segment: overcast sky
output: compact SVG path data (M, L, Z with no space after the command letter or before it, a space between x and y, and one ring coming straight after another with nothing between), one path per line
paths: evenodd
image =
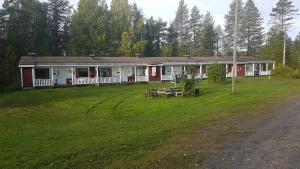
M179 0L129 0L130 3L136 2L143 11L145 16L148 17L154 16L156 18L161 17L165 21L170 21L174 19L175 15L179 2ZM229 5L232 0L185 0L190 10L194 5L197 5L203 15L208 11L210 11L214 17L217 24L224 25L224 18L225 14L229 12ZM264 23L265 31L267 33L268 29L269 16L272 9L276 4L278 0L254 0L261 13L264 19ZM294 27L289 33L294 39L300 31L300 17L299 15L295 21ZM70 0L70 4L71 3L75 9L79 0ZM294 5L300 9L300 0L294 0ZM107 0L107 3L110 5L111 0ZM4 0L0 0L0 4L2 4ZM243 0L244 2L247 0ZM47 0L42 0L45 1Z

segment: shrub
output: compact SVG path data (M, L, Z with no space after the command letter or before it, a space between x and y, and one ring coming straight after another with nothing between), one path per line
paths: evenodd
M223 65L218 64L214 64L209 66L207 71L208 81L212 83L223 84L226 82L226 67Z
M195 96L195 90L196 82L194 74L191 78L190 77L189 79L187 74L182 74L181 77L183 84L183 96Z
M295 69L287 66L279 65L272 71L272 76L276 77L287 78L300 78L300 71L299 69Z

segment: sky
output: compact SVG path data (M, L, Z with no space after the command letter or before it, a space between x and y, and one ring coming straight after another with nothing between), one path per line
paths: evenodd
M149 18L152 16L156 18L161 17L164 21L171 22L175 17L175 13L177 9L180 0L129 0L130 4L136 2L139 7L143 10L145 16ZM229 5L232 0L184 0L188 4L188 8L191 9L195 4L200 10L201 14L205 14L208 10L214 17L216 24L224 25L224 16L228 13L229 9ZM269 16L271 11L273 7L275 7L278 0L254 0L254 1L261 13L264 20L263 26L265 27L265 32L267 32L270 26L268 23L270 18ZM293 21L295 22L294 27L289 33L289 34L293 39L299 34L300 30L300 16L296 16L298 17ZM77 4L79 0L69 0L75 9L77 8ZM294 4L296 8L300 9L300 0L294 0ZM110 6L111 0L107 0L107 2ZM0 0L0 4L2 4L4 0ZM244 3L247 0L243 0ZM43 0L41 1L47 1Z

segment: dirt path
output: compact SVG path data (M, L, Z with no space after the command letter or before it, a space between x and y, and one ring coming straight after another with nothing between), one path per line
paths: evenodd
M279 106L275 111L266 116L258 123L251 127L251 129L244 131L231 139L226 143L224 148L221 152L216 154L205 160L201 168L231 169L235 169L239 168L244 169L254 169L258 168L263 169L271 168L280 169L295 169L300 168L300 96L293 98Z

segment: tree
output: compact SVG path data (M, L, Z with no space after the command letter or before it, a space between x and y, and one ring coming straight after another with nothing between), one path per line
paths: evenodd
M223 43L222 44L224 34L221 25L218 25L215 30L216 32L216 39L217 37L216 42L216 54L219 55L221 54Z
M225 15L225 26L223 43L224 47L224 50L227 55L229 55L232 53L234 45L233 43L234 41L234 32L235 14L235 0L230 4L230 9L229 13ZM237 32L238 37L241 37L242 32L241 25L242 18L240 17L243 16L243 12L242 7L243 7L242 0L238 0L238 34ZM242 42L243 42L241 38L238 38L237 46L240 47L242 46Z
M130 5L128 4L128 0L112 0L111 4L110 17L110 47L111 55L115 55L119 54L117 52L121 42L122 33L128 31L131 26L133 13L132 12ZM138 22L138 19L134 21Z
M278 63L282 63L282 59L283 43L282 38L283 40L283 36L282 32L281 32L275 28L271 28L268 34L267 35L267 40L265 45L262 50L261 55L263 58L267 59L274 60ZM288 37L287 48L286 47L287 52L287 59L289 63L293 62L291 60L291 41Z
M199 8L198 10L197 6L194 6L191 11L190 22L190 27L192 34L192 50L191 55L195 56L199 54L200 50L200 42L202 34L203 24L203 19L202 21L203 16L200 13Z
M243 16L241 22L241 29L243 30L240 37L243 41L243 42L241 47L246 50L247 56L250 57L258 56L263 46L263 34L262 19L259 11L255 5L253 0L248 0L245 5L243 9Z
M145 56L161 56L161 50L164 42L165 43L166 41L166 35L165 30L166 32L166 27L167 23L162 21L162 19L154 20L152 16L151 18L146 21L145 30L145 39L147 42L144 53Z
M109 45L107 41L108 32L107 27L108 23L107 14L107 7L104 1L92 0L80 0L79 2L78 9L74 13L72 20L72 44L73 52L78 55L87 55L91 54L100 55L105 55L108 51Z
M215 30L214 27L214 21L213 16L209 13L211 12L207 12L204 18L203 27L203 35L201 39L201 47L202 47L200 55L207 56L213 56L215 53L217 39L217 35Z
M300 32L297 37L296 37L292 47L292 57L293 61L292 62L292 66L295 67L300 68Z
M5 39L5 45L1 45L3 49L0 53L2 54L0 64L1 69L0 72L0 85L7 85L11 83L17 83L19 80L17 64L21 56L28 55L28 53L36 53L39 55L44 55L48 54L49 50L48 51L49 39L47 17L47 3L41 3L37 0L5 0L3 6L3 7L0 11L0 17L1 27L0 25L1 34Z
M295 16L298 11L292 3L294 3L290 0L279 0L276 5L276 7L272 9L272 11L270 15L271 17L271 21L273 24L273 28L278 30L279 31L284 35L282 36L283 42L283 65L285 65L286 59L286 36L287 38L286 32L292 27L293 23L292 21L295 19Z
M128 31L124 32L123 32L121 41L119 51L118 49L118 53L122 56L127 57L131 57L137 55L135 54L140 54L144 51L145 45L146 42L143 40L138 41L134 41L135 36L134 33L133 27L131 27Z
M178 38L178 34L174 25L175 24L171 24L169 28L167 29L167 33L166 37L167 43L163 45L162 49L163 53L163 56L178 56L179 54L178 43L179 45Z
M50 55L62 55L65 50L66 50L66 46L69 42L70 38L69 39L68 34L70 34L71 10L72 7L70 6L68 1L66 0L49 0L48 7L49 24L50 28L50 42L49 46L50 50Z
M179 44L179 55L185 55L190 54L191 47L190 49L191 41L189 29L189 10L187 6L187 4L185 4L184 0L180 0L178 8L176 12L176 16L174 21L173 24L178 36L177 36Z

